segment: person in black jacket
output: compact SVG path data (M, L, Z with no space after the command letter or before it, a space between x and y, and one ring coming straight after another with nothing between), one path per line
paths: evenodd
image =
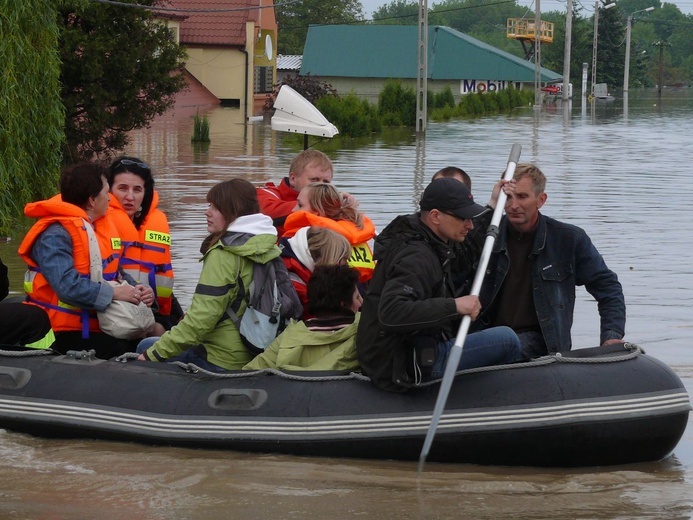
M451 178L433 180L425 190L420 203L421 213L396 217L375 240L376 268L362 307L362 315L357 334L357 355L363 371L380 389L403 392L425 380L442 377L449 352L453 345L460 317L468 313L474 320L481 310L479 298L469 295L455 297L451 269L456 254L467 253L469 258L478 258L480 250L465 238L474 227L472 220L488 209L474 203L471 193L463 183ZM516 334L509 327L497 327L467 336L459 368L464 369L513 362L520 359L520 345ZM454 243L462 243L460 249Z
M36 306L13 302L2 302L9 293L9 286L8 269L0 259L0 344L4 346L20 346L45 349L50 348L54 341L54 336L47 313L42 309Z

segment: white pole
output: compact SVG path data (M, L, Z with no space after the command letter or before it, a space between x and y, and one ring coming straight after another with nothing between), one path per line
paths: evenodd
M593 46L592 75L591 86L590 91L592 99L594 97L596 77L597 59L598 32L599 1L595 1L594 10L594 23Z
M632 15L627 17L626 43L625 66L624 71L624 75L623 92L627 94L629 87L629 75L630 57L631 35L632 19Z
M535 0L536 4L535 29L535 100L534 109L541 109L541 28L541 17L540 0Z
M427 58L428 36L428 15L427 0L419 0L418 36L417 79L416 125L416 133L425 134L427 121Z
M567 0L566 24L565 37L565 43L563 77L563 88L562 99L566 102L569 98L570 70L571 47L572 31L572 0Z
M631 33L633 21L633 17L636 13L643 12L648 12L654 10L653 6L644 9L636 11L630 15L627 19L626 44L625 64L624 71L624 75L623 92L627 93L629 89L629 75L630 59L631 37Z

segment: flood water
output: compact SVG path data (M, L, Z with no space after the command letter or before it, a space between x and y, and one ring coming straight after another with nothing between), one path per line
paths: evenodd
M157 519L382 517L397 518L693 518L693 430L691 423L672 456L661 462L608 468L546 469L430 464L418 480L414 463L309 458L155 447L121 443L43 440L0 430L0 518L26 519L125 518ZM472 177L476 200L484 203L506 163L513 143L522 145L521 162L536 162L546 174L548 199L543 213L584 227L622 283L628 308L627 339L670 365L693 394L693 280L690 202L693 185L691 139L693 132L693 91L664 91L660 101L654 91L631 91L627 108L621 99L583 108L578 102L567 109L560 104L477 120L429 124L425 140L419 142L409 130L356 143L316 144L333 158L338 188L353 193L380 230L397 214L414 212L421 191L436 170L449 164L464 168ZM191 148L192 120L184 113L162 118L147 131L137 132L128 151L153 165L162 205L171 222L177 297L188 306L200 271L198 247L205 234L205 194L215 182L240 175L257 184L283 177L302 143L272 132L266 123L244 124L241 110L217 109L210 113L212 143L205 151ZM573 337L575 347L589 347L598 344L599 325L595 302L579 287ZM15 255L18 239L0 246L0 255L9 265L15 291L20 291L23 267Z

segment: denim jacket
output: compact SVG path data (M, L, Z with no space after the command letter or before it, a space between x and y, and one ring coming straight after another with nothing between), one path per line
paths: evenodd
M74 262L72 241L68 231L60 224L56 223L49 226L36 240L31 252L31 257L39 266L46 279L61 300L67 303L83 308L102 311L112 302L114 291L110 284L93 282L87 277L81 276L74 267Z
M610 339L621 339L624 335L626 315L625 301L621 285L615 273L609 269L586 233L581 228L555 220L540 214L530 259L534 302L542 333L549 353L568 351L572 345L571 336L575 299L575 286L583 286L597 301L601 324L600 329L600 343ZM507 220L504 216L500 226L500 235L494 246L481 291L482 313L472 326L475 331L489 327L493 321L496 298L509 268L509 257L507 251Z

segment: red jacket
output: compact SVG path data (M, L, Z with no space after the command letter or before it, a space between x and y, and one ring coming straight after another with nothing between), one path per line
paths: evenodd
M298 191L294 190L289 184L289 180L286 176L277 187L273 182L268 182L262 187L257 188L257 195L260 207L262 213L273 219L273 223L277 230L279 238L284 234L284 222L289 214L293 211L297 204Z
M307 284L312 274L310 270L302 264L299 260L292 256L286 256L282 255L282 259L287 269L291 281L298 295L304 310L303 315L303 320L308 319L310 315L307 310L308 303L307 288Z

